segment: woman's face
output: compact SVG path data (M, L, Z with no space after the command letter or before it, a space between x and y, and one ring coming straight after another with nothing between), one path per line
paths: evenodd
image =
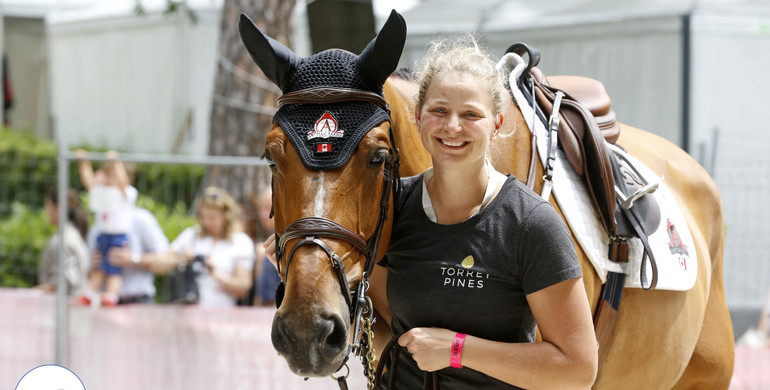
M421 132L421 140L432 157L434 165L441 168L466 167L470 164L483 164L491 140L497 133L502 123L502 114L494 114L491 96L480 86L485 84L476 81L474 76L460 72L452 72L436 76L426 91L423 106L415 109L418 126Z
M225 220L224 211L220 208L210 205L203 205L199 211L199 222L206 235L217 238L221 238L223 236L225 224Z

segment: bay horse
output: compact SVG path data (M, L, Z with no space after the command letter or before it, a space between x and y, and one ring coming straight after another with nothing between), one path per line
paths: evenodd
M263 33L243 14L239 27L244 44L264 73L284 91L283 107L314 107L307 132L332 131L324 110L347 104L373 106L390 110L388 119L380 116L377 108L367 126L342 161L324 165L308 155L307 139L293 136L291 119L278 115L265 142L265 155L272 167L278 266L282 279L272 331L272 343L296 375L319 377L335 374L344 364L351 349L362 348L358 340L360 313L374 313L365 293L372 266L386 250L393 219L393 194L397 189L398 158L403 177L423 172L430 164L411 114L416 87L408 81L388 75L394 70L405 39L405 21L394 11L380 32L359 57L345 51L344 60L360 70L355 76L368 80L365 87L328 81L346 78L349 71L323 59L331 55L325 51L304 59ZM657 174L664 176L682 211L692 234L699 259L696 284L688 291L625 289L614 332L600 364L595 389L727 389L732 375L734 352L732 327L724 296L723 257L724 237L720 197L714 181L696 161L673 143L650 133L622 124L618 143ZM531 137L521 113L511 99L504 112L506 126L512 135L493 142L493 164L498 171L510 173L526 182L532 152ZM581 247L575 243L592 312L596 311L603 284ZM308 63L319 66L312 74L325 74L326 80L296 86L296 77ZM379 345L391 337L386 328L376 336ZM535 177L543 177L543 166L537 161ZM310 151L323 157L324 145ZM535 183L536 192L542 187L542 179ZM384 96L385 104L373 95ZM343 126L335 120L331 126Z

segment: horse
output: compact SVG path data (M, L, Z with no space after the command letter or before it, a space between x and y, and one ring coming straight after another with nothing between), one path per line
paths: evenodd
M343 161L324 165L308 156L307 140L292 134L294 123L278 115L265 141L265 154L273 171L274 218L276 227L278 267L282 278L272 330L273 345L296 375L319 377L335 374L344 364L351 350L361 353L369 333L360 331L361 313L375 314L366 292L373 263L382 257L389 241L393 218L393 195L398 189L398 173L406 177L424 171L431 162L420 141L419 134L410 112L416 88L409 81L392 76L405 38L405 23L395 10L378 34L359 57L347 52L345 57L359 66L359 76L383 87L350 91L350 85L308 84L298 87L291 84L306 62L322 64L321 75L341 71L330 63L321 61L325 51L304 60L262 32L243 14L239 26L244 45L266 75L284 90L284 105L317 108L309 122L310 132L327 129L328 135L340 124L320 112L346 104L374 106L390 111L387 119L377 115L354 141ZM594 389L645 388L668 389L727 389L732 375L734 352L732 327L724 296L723 273L723 251L724 239L721 205L717 187L706 171L682 149L660 137L621 123L621 134L617 143L659 175L664 176L682 211L692 234L699 258L696 285L686 291L625 289L615 328L601 361ZM520 111L511 99L504 110L505 124L510 135L493 143L492 163L497 171L510 173L525 182L532 157L531 135ZM597 308L603 283L576 241L585 287L594 314ZM376 339L380 344L391 336L380 320ZM537 161L535 177L543 178L543 166ZM534 183L536 192L544 185L541 178ZM322 153L326 146L319 146L313 153ZM562 210L553 202L560 215Z

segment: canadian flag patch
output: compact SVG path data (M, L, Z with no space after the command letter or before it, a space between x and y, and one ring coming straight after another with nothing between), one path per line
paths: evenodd
M334 138L340 138L344 136L344 131L338 127L338 122L332 115L330 112L325 112L316 122L312 131L308 132L307 139L309 140L320 137L326 139L331 137Z
M317 145L317 152L321 153L326 152L331 152L332 148L332 145L329 143L320 143L318 144Z

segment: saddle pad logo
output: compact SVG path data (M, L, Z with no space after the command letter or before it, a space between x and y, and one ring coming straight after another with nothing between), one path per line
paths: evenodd
M308 132L307 139L309 140L320 137L326 139L331 137L334 138L342 138L344 135L344 131L338 128L338 122L329 112L325 112L316 122L313 131Z
M319 153L331 152L332 148L332 145L329 143L319 143L321 144L317 144L316 149L318 150L315 150Z
M686 245L683 244L678 232L677 232L676 228L669 218L667 221L667 231L669 239L668 245L671 253L674 254L678 254L686 256L689 256L689 253L687 249Z

